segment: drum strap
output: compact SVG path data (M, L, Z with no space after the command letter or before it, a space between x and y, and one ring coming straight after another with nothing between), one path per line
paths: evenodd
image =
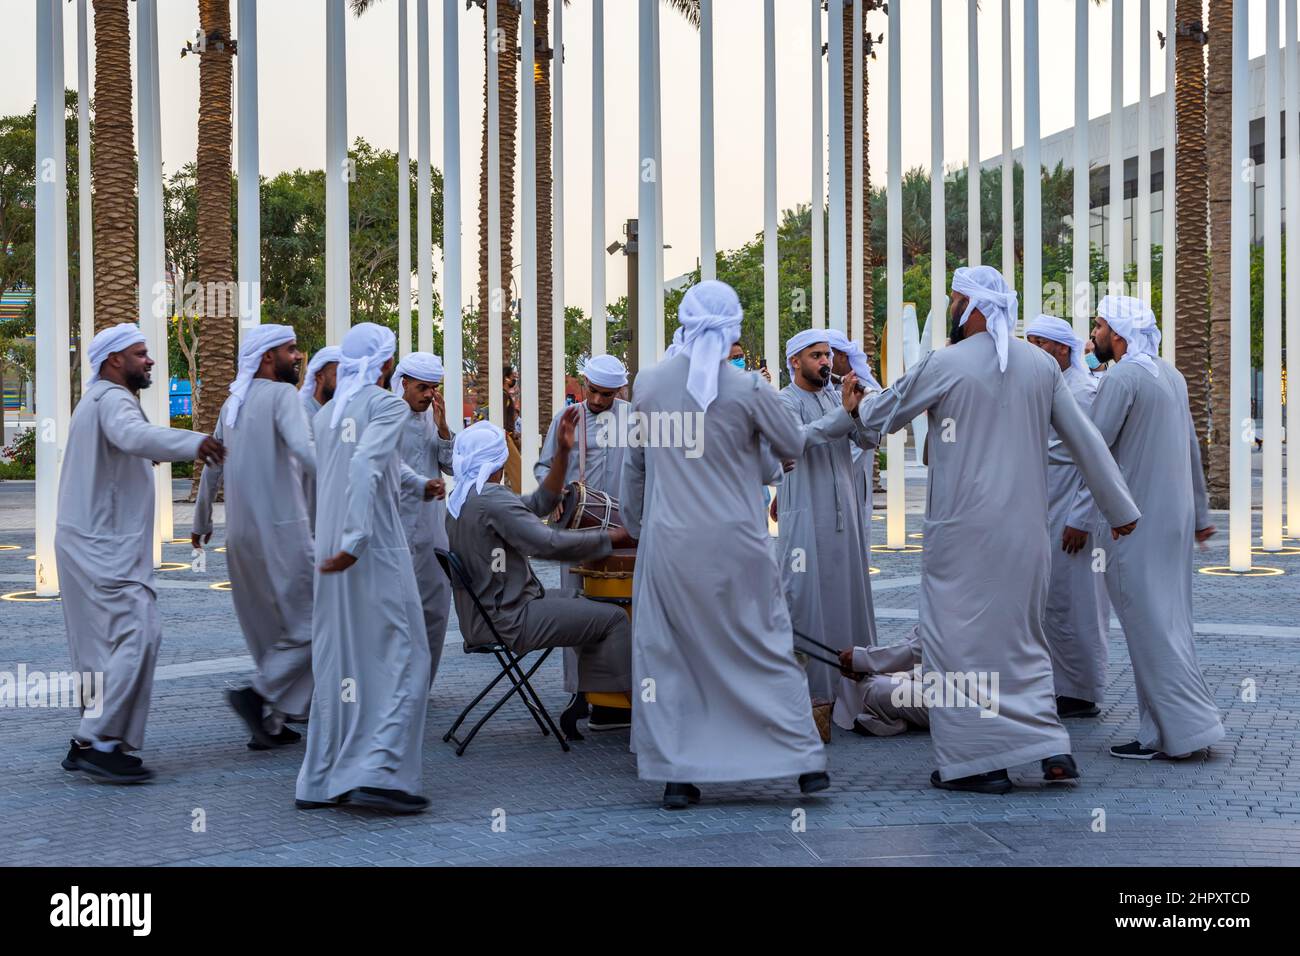
M579 472L578 481L585 484L585 472L587 436L587 424L586 419L587 409L586 402L584 401L579 404L581 409L580 416L580 426L578 439L579 447Z

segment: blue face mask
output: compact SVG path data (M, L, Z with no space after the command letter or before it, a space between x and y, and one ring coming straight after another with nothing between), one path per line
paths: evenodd
M737 358L733 358L729 360L732 365L741 370L745 370L746 366L746 361L742 356Z
M1098 369L1101 364L1094 353L1087 353L1085 356L1085 362L1089 369L1094 370Z

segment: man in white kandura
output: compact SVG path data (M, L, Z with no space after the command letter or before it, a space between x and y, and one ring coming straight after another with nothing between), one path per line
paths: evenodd
M950 346L930 352L887 390L863 400L860 415L865 425L888 435L924 411L928 413L927 461L929 472L919 631L924 667L944 683L943 706L930 707L931 735L940 768L931 775L931 785L945 789L1004 794L1013 787L1006 768L1041 760L1044 779L1053 782L1078 779L1069 737L1057 715L1051 658L1042 622L1051 567L1048 521L1047 445L1053 427L1078 465L1115 537L1132 532L1140 513L1102 439L1076 402L1056 363L1045 352L1015 337L1016 294L994 268L957 268L952 279Z
M250 749L259 750L298 742L301 735L283 726L287 720L306 716L312 696L311 650L314 571L312 540L303 492L304 482L315 482L316 457L309 426L295 390L301 356L292 327L264 323L247 330L241 346L238 373L221 410L214 434L228 448L225 465L204 468L195 507L191 543L197 551L212 539L212 511L218 490L224 483L227 557L234 610L256 668L250 686L226 692L227 700L251 732Z
M452 473L453 437L446 422L444 399L437 389L445 372L440 358L428 352L411 352L396 365L391 390L405 400L409 410L401 435L401 494L399 510L411 553L420 594L430 655L430 685L435 678L446 636L451 602L451 586L437 559L435 549L447 549L445 485L442 475Z
M573 482L582 482L589 488L618 498L625 447L621 425L626 424L629 403L618 396L628 382L626 367L610 354L591 357L583 366L584 401L578 404L577 445L576 454L570 454L564 484L566 488ZM629 711L598 704L588 707L586 695L578 692L577 650L568 646L564 650L564 690L573 696L560 719L561 725L571 739L582 739L576 731L576 720L589 716L588 729L596 732L626 728L629 723ZM565 409L560 409L552 420L534 472L539 485L545 481L556 455L557 439ZM571 565L566 562L560 564L560 587L582 590L583 579L571 573Z
M835 329L826 329L826 336L833 352L831 384L836 387L850 370L856 375L860 386L879 390L880 386L871 370L869 361L860 343L851 340L842 332ZM855 443L851 448L853 463L854 489L862 497L865 512L870 520L874 510L872 489L873 477L873 466L876 456L875 450L866 450Z
M1049 538L1052 547L1051 570L1043 622L1052 661L1058 715L1063 718L1087 718L1099 716L1107 679L1109 609L1103 576L1094 568L1093 551L1103 530L1089 494L1079 503L1075 498L1086 485L1068 450L1053 428L1049 434L1048 454ZM1083 344L1066 320L1042 314L1025 326L1025 339L1051 355L1061 369L1063 380L1084 413L1090 410L1098 383L1083 360Z
M313 355L308 365L299 393L309 426L318 410L333 397L336 385L337 370L340 354L338 346L326 346ZM303 473L303 489L309 527L314 535L316 511L316 475Z
M1143 301L1127 296L1105 296L1099 304L1093 337L1099 361L1116 363L1103 376L1091 409L1092 419L1118 463L1144 516L1133 536L1106 546L1104 578L1128 645L1136 686L1139 715L1138 739L1111 748L1112 755L1129 759L1178 758L1205 749L1225 736L1220 714L1197 661L1193 634L1192 605L1193 543L1205 543L1213 533L1197 435L1190 413L1185 380L1173 365L1159 358L1160 333L1151 310Z
M82 721L61 766L113 784L141 783L154 776L133 753L143 747L161 633L153 561L155 492L154 461L200 460L219 464L225 452L220 442L203 434L149 424L139 402L139 391L150 386L153 361L148 354L145 335L133 324L122 323L100 331L87 346L92 375L72 416L60 475L55 550L62 608L74 671L103 675L103 699L82 702Z
M389 391L397 341L392 331L370 322L353 326L342 340L336 394L312 420L317 455L318 515L315 543L317 569L312 649L315 683L305 757L298 776L296 806L305 810L347 803L398 813L416 813L428 808L428 800L419 795L423 733L428 698L430 655L419 591L398 509L401 434L411 412L407 404Z
M681 302L682 343L673 356L639 373L634 384L633 414L643 413L651 432L658 422L676 423L680 435L689 415L699 424L700 441L686 449L671 442L629 443L620 494L622 516L639 544L634 578L632 743L641 779L667 781L662 806L678 810L701 798L692 781L715 783L797 776L805 794L829 787L823 749L814 724L807 681L795 658L790 618L771 551L761 488L766 475L763 439L779 459L798 459L809 441L845 437L857 426L852 416L862 398L849 374L841 401L814 424L801 429L773 388L756 373L741 371L726 361L732 344L740 339L742 310L735 291L712 279L690 288Z
M833 354L825 330L810 329L798 333L785 344L791 383L778 393L801 431L813 430L800 457L782 462L785 472L777 490L779 561L797 647L811 654L806 669L812 697L834 701L833 718L838 726L850 730L858 713L854 683L821 661L856 645L875 646L876 630L869 580L869 514L854 479L853 446L869 452L879 444L879 434L864 431L857 420L849 434L832 438L814 429L817 423L841 404L840 391L829 387ZM874 379L857 381L879 391Z

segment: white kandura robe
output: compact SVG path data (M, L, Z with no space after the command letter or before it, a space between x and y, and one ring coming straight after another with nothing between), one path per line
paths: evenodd
M154 426L148 422L137 397L126 388L101 379L88 386L72 415L60 478L55 548L61 602L74 672L103 673L104 699L99 717L83 715L76 736L85 742L95 739L120 741L123 751L139 750L143 744L161 632L157 609L153 555L155 483L152 461L192 461L204 436L191 431Z
M697 415L702 437L699 457L688 457L683 447L629 447L619 497L628 531L639 539L633 594L633 722L631 740L641 778L677 782L720 782L792 776L825 770L825 755L813 721L807 679L794 658L790 619L772 552L760 488L767 474L760 439L765 438L778 458L799 458L810 436L842 437L855 426L843 408L832 409L818 424L802 431L772 388L757 374L720 362L717 397L705 413L686 390L689 356L681 353L640 372L633 388L635 412Z
M819 432L811 435L793 470L784 474L777 489L780 564L783 588L794 629L821 643L839 650L876 644L876 629L869 580L870 512L865 509L852 452L855 446L868 453L879 444L879 435L866 432L856 423L849 435L831 438ZM850 729L858 712L854 682L822 662L810 658L805 666L812 696L834 701L833 720L841 728ZM807 430L843 403L840 391L828 388L810 392L791 383L778 393L801 429ZM828 657L830 653L796 637L795 647L819 657Z
M1009 342L1007 369L1000 373L992 335L978 333L951 346L933 351L882 393L864 398L858 412L865 426L889 434L925 410L929 415L928 477L919 632L925 669L943 676L980 672L997 677L996 714L970 697L930 710L932 736L942 780L995 771L1070 751L1070 739L1056 713L1052 668L1042 622L1051 563L1048 535L1047 456L1049 429L1054 427L1079 465L1108 524L1119 527L1140 516L1104 443L1073 397L1050 355L1018 338Z
M1053 429L1050 433L1048 479L1051 573L1044 616L1044 629L1051 654L1056 695L1102 703L1107 680L1109 608L1103 575L1094 570L1094 550L1110 540L1109 528L1098 517L1086 485L1067 448ZM1071 364L1062 373L1064 381L1085 414L1090 410L1098 383L1096 378ZM1085 547L1070 555L1061 548L1063 533L1066 526L1089 533Z
M1138 740L1143 747L1180 757L1212 745L1225 736L1219 712L1197 661L1193 637L1192 596L1194 532L1211 524L1199 446L1189 410L1186 382L1174 366L1158 358L1159 378L1132 362L1119 362L1103 375L1091 411L1093 421L1111 450L1143 514L1133 533L1116 541L1105 540L1106 585L1126 638L1133 667L1139 710Z
M401 491L399 512L413 560L413 566L423 609L423 617L430 653L430 684L435 678L446 638L452 595L450 584L436 557L435 549L448 549L445 498L424 499L425 488L429 480L452 474L452 454L454 438L442 439L433 424L430 412L412 413L408 407L408 414L402 430L400 445L400 469Z
M302 477L302 486L308 519L309 529L314 537L315 532L316 512L316 475L303 472ZM305 399L303 404L309 431L311 430L311 424L321 407L320 403L313 396Z
M204 467L194 513L193 532L202 536L213 532L212 511L218 488L225 483L227 556L235 614L256 667L251 686L279 713L299 716L307 714L312 694L311 650L314 576L313 547L303 492L304 482L314 482L316 461L311 432L296 390L290 384L264 379L252 380L233 427L225 422L229 398L222 407L214 435L228 448L224 465Z
M619 495L622 470L626 447L619 426L620 420L625 421L630 404L622 399L615 399L611 409L599 416L591 413L585 402L581 403L582 420L575 432L575 444L569 455L564 483L566 487L572 482L581 480L590 488L604 492L617 499ZM557 429L566 408L557 413L550 424L534 473L539 485L545 481L555 456ZM566 693L576 693L578 686L578 651L571 646L563 649L563 686ZM560 565L560 587L583 591L584 578L571 573L572 564L563 561Z
M375 385L366 385L352 397L337 428L330 427L334 401L326 404L312 421L317 453L318 515L315 544L316 578L313 649L315 683L305 756L297 781L297 799L326 802L359 787L396 789L414 795L420 788L423 733L428 695L430 657L418 587L398 510L400 437L411 409L402 399ZM348 570L322 575L319 565L341 550L359 558Z

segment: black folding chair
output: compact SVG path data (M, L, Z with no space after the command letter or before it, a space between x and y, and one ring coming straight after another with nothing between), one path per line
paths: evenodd
M516 655L500 637L490 617L472 589L470 579L459 557L454 552L435 548L436 558L454 589L462 590L469 595L480 618L493 636L493 642L473 646L466 640L464 651L471 654L494 654L502 669L463 710L443 738L444 742L456 742L458 756L462 755L484 724L517 692L544 736L552 733L566 753L571 749L564 735L557 727L529 680L554 649L550 647L541 650L535 662L525 672L522 662L525 655ZM503 678L509 678L512 686L477 722L462 741L455 733L470 714ZM463 632L468 633L468 622L461 622Z

